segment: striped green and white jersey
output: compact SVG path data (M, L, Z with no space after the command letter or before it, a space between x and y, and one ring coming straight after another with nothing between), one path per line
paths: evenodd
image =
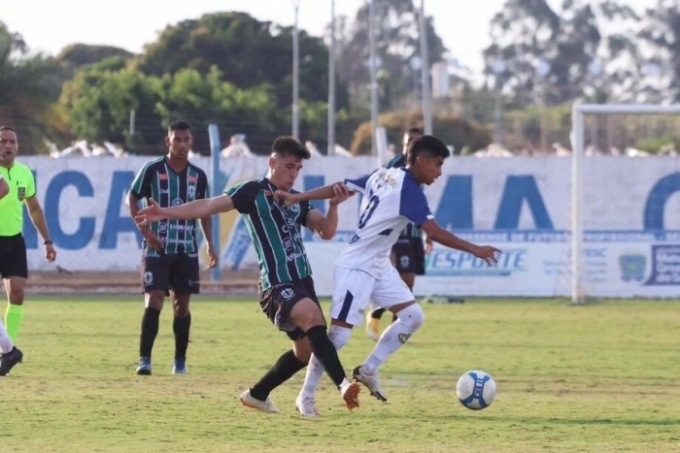
M173 170L167 162L167 158L165 156L145 164L139 172L132 184L131 191L139 200L145 200L152 197L162 207L178 206L199 199L207 198L208 190L207 176L204 171L190 162L183 171L178 173ZM168 219L158 222L153 222L150 227L165 244L164 254L194 254L198 252L198 248L195 231L197 220L182 220ZM159 256L158 251L144 243L144 256Z
M286 208L271 196L266 195L266 191L274 192L278 189L266 178L259 180L251 181L229 188L225 193L230 196L237 211L245 216L245 222L255 249L260 269L260 289L264 290L281 283L301 280L313 274L304 248L300 226L306 226L307 215L313 208L310 202L299 203ZM298 193L292 189L291 193Z

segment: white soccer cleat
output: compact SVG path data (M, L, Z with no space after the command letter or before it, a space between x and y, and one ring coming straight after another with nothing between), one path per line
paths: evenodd
M304 417L318 417L321 415L318 411L316 407L315 400L313 396L305 396L299 395L296 400L296 408L300 414Z
M369 390L371 395L375 397L382 402L386 402L387 398L381 387L378 373L369 374L364 371L362 366L359 366L354 369L353 374L355 381L359 382L365 385Z
M345 402L346 406L350 411L355 408L359 407L360 404L358 396L360 392L360 386L355 382L351 382L348 380L346 378L339 388L342 397Z
M275 406L269 397L264 401L255 398L250 394L250 390L248 389L241 394L240 399L241 403L243 406L259 410L266 413L281 413Z

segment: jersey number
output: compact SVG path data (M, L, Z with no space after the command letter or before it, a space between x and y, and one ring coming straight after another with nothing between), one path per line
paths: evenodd
M360 229L364 227L372 215L377 207L379 203L379 198L376 194L370 197L367 205L359 220L358 227Z

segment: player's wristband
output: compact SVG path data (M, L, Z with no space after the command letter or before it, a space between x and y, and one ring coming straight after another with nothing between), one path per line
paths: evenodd
M44 240L44 245L53 245L53 241L51 240L46 240L45 242Z

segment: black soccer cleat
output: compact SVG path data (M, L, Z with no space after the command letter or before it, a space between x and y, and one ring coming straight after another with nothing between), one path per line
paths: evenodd
M9 353L3 354L0 359L0 376L4 376L8 374L13 367L17 364L22 362L23 356L22 351L15 347Z

